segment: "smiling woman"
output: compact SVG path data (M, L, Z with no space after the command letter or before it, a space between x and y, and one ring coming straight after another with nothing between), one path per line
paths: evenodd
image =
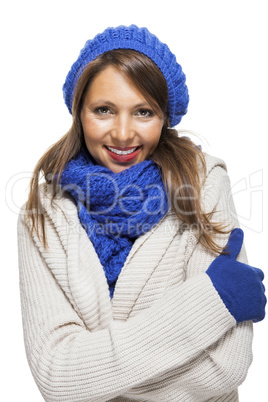
M98 74L88 89L84 98L83 105L81 112L81 121L86 145L89 152L96 162L100 165L105 166L116 173L144 160L151 156L158 144L164 122L164 116L161 111L159 116L155 113L148 102L129 78L117 68L110 66Z
M224 162L203 152L190 139L180 136L174 128L187 111L189 98L184 73L170 49L146 29L132 25L108 29L87 42L67 75L63 89L65 102L73 118L71 129L41 157L34 171L28 201L22 210L18 225L21 296L26 353L34 377L45 401L100 402L161 401L238 402L238 387L245 378L251 362L252 323L264 319L266 302L262 271L247 264L243 244L243 232L239 229L230 191L230 186ZM45 183L40 184L40 175L45 176Z

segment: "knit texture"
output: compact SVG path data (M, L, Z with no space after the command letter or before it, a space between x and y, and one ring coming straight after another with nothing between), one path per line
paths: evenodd
M159 223L136 240L117 281L113 298L111 301L105 275L94 247L80 223L75 202L69 197L59 195L52 206L49 185L41 188L40 199L44 209L48 248L44 249L43 244L25 223L23 209L18 224L18 236L21 302L26 352L32 373L45 401L50 402L127 402L131 401L150 402L238 402L237 388L245 378L252 359L252 326L250 322L238 324L225 306L205 271L216 257L200 246L191 230L186 230L172 213L168 212ZM230 184L223 163L219 160L206 156L208 174L202 196L206 213L214 209L213 222L223 221L231 227L237 226L230 191ZM221 247L226 244L228 236L220 235L218 240ZM237 260L246 262L243 248Z
M238 323L245 321L252 320L256 322L263 320L265 316L265 308L266 302L265 291L263 283L264 275L262 270L250 266L242 263L236 260L241 250L244 235L242 229L234 229L230 235L226 249L226 253L219 256L214 260L208 269L207 272L214 285L226 306Z
M104 270L112 297L117 279L136 238L152 229L167 212L168 208L168 202L159 169L153 161L146 160L116 174L107 168L94 163L87 151L83 150L72 160L66 166L61 177L61 184L63 189L72 195L78 205L78 214L82 224L94 246Z
M152 60L158 66L165 78L167 83L169 97L168 106L170 125L172 127L178 124L181 120L182 116L186 114L189 101L188 90L186 84L186 77L182 70L181 66L177 63L175 55L171 52L168 46L160 41L155 35L151 34L147 28L140 28L134 25L128 26L119 26L115 28L107 28L104 32L97 35L92 39L87 41L78 58L71 68L66 78L63 88L64 99L70 113L72 113L72 104L76 88L78 81L86 66L93 60L103 53L110 50L117 49L132 49L144 54Z

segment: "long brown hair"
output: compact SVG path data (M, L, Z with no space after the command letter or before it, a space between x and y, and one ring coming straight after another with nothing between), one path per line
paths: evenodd
M46 244L44 217L39 197L40 176L43 175L47 183L52 183L53 191L52 202L56 194L56 187L65 166L70 160L76 156L85 144L80 116L85 95L95 76L109 66L115 66L133 82L156 112L161 111L164 115L165 119L159 143L156 149L150 158L156 162L160 169L162 176L172 208L177 217L187 225L195 228L195 232L202 244L211 251L217 252L221 251L214 239L215 234L224 232L222 225L211 223L211 214L204 214L201 207L201 191L202 183L201 176L205 178L205 162L203 153L189 138L179 136L177 130L169 128L168 111L168 91L166 81L160 70L150 58L136 51L127 49L116 49L102 54L89 64L83 72L77 84L72 109L73 122L69 131L42 156L35 167L31 181L29 197L26 205L27 217L32 221L32 227L43 240L45 246Z

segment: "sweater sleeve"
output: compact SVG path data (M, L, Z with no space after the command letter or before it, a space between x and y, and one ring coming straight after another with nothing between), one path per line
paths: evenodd
M33 376L43 396L46 401L103 402L124 394L144 383L175 369L181 369L181 374L192 362L195 366L202 353L223 338L235 325L235 320L225 308L207 275L202 272L190 278L178 288L171 290L149 308L125 322L114 321L112 317L103 329L90 331L71 303L68 295L59 284L42 253L33 238L21 215L18 224L18 233L21 301L26 353ZM57 272L57 265L53 269Z

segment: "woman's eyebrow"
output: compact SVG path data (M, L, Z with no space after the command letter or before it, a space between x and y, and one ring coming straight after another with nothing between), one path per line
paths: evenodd
M89 102L90 105L93 106L105 105L113 107L116 107L117 105L109 100L103 99L99 98L101 99L94 100L93 102ZM130 107L134 108L150 107L148 106L150 106L148 102L143 102L141 103L135 104L132 106Z
M104 104L108 106L116 106L113 102L103 99L98 99L96 100L92 101L94 102L89 102L89 104L93 106L98 105L104 105Z

